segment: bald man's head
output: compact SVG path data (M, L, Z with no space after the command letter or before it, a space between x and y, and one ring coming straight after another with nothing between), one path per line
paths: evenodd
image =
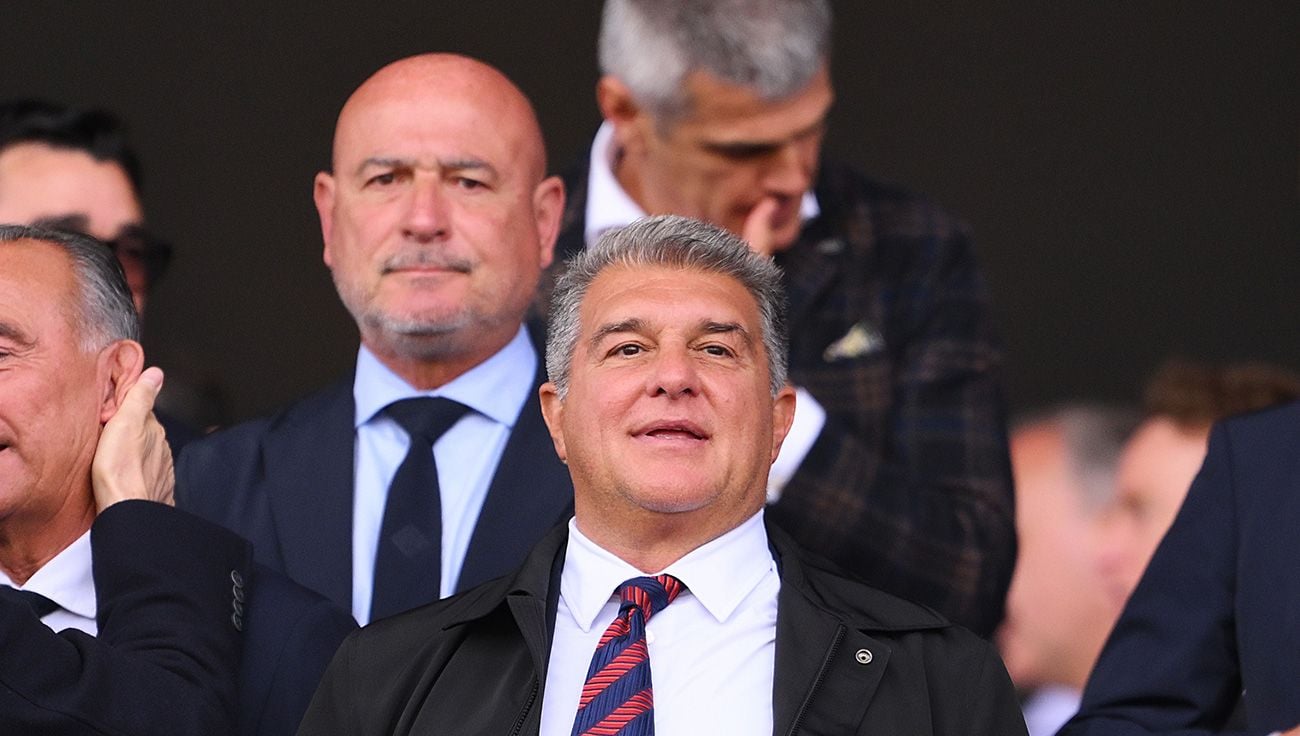
M500 72L476 60L449 54L427 54L397 61L376 72L350 96L339 115L333 146L333 171L316 175L315 197L325 242L324 257L343 301L358 324L363 342L377 357L414 386L439 386L491 356L514 336L533 297L541 270L549 265L563 203L562 186L557 178L547 178L544 145L534 112L521 91Z
M510 140L519 147L520 162L525 163L534 181L540 181L546 173L545 145L539 124L530 102L515 84L497 69L477 60L456 54L432 53L400 59L382 68L365 81L348 99L341 111L336 125L332 161L336 171L340 165L340 144L347 153L347 146L358 124L363 125L379 109L394 103L410 107L444 106L468 103L474 111L492 119L495 134Z

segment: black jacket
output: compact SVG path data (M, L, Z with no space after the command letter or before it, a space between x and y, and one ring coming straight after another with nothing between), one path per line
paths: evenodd
M776 642L774 717L776 734L931 734L1013 736L1026 731L1004 666L988 644L935 613L846 578L808 559L784 534L768 526L781 574ZM538 733L560 563L568 532L562 525L541 541L515 576L492 581L466 593L367 627L348 638L329 667L298 734L302 735L351 734L490 734L494 736Z

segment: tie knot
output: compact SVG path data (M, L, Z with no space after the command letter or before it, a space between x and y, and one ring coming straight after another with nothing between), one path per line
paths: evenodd
M654 614L672 602L685 587L677 578L667 574L651 577L647 576L630 579L620 586L621 608L635 606L641 610L646 621Z
M395 421L413 438L421 437L431 445L470 409L466 406L449 398L439 397L420 397L396 401L384 408L384 413Z

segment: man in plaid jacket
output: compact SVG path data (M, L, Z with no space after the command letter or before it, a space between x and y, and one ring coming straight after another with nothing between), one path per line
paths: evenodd
M769 483L770 516L804 544L880 588L929 605L980 634L989 635L1000 619L1015 556L1014 513L998 372L1002 354L990 326L986 296L965 226L932 203L820 160L822 133L833 97L828 70L830 11L822 0L668 0L608 0L602 22L597 99L605 120L593 143L590 158L565 176L570 195L557 248L557 262L593 242L601 232L647 214L674 213L711 221L744 236L757 251L771 253L782 268L789 297L790 375L798 390L799 411ZM544 284L538 305L550 295Z

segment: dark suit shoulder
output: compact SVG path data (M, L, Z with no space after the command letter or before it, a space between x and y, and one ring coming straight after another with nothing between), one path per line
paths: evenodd
M202 504L202 499L194 497L211 484L219 486L222 494L230 487L244 487L247 480L240 475L251 471L258 462L260 449L268 437L320 431L322 419L332 416L345 416L352 410L352 380L350 376L298 400L270 415L249 420L218 431L186 445L176 463L178 504L184 507Z
M1266 455L1273 454L1276 449L1293 448L1300 444L1300 401L1293 402L1235 416L1223 421L1222 426L1236 444L1242 444L1252 451Z
M956 628L943 616L929 607L909 601L874 587L851 576L833 563L801 547L784 532L768 524L769 537L780 557L783 585L792 585L806 595L813 604L843 619L846 624L865 632L882 633Z

